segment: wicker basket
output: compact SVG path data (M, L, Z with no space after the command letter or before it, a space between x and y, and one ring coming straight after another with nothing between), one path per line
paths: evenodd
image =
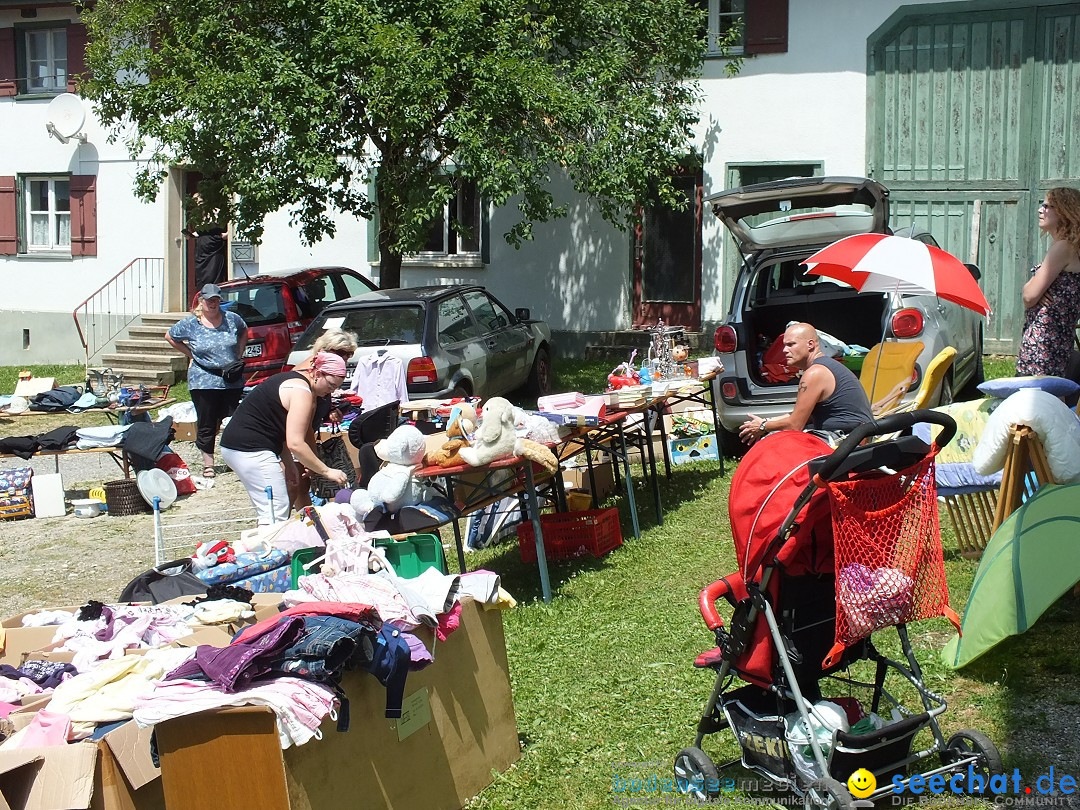
M125 516L147 512L151 509L140 493L135 479L122 479L104 483L108 514L115 516Z

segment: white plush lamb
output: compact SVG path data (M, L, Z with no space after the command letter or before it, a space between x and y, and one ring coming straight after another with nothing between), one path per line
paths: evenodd
M497 459L515 456L515 423L512 404L504 398L494 397L483 405L480 423L470 447L463 447L458 451L461 459L471 466L482 466Z

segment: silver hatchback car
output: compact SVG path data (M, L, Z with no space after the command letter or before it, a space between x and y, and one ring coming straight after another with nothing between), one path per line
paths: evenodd
M795 381L773 381L763 363L765 352L791 321L805 321L845 342L870 348L885 338L923 343L908 399L915 395L923 369L945 346L957 348L955 360L937 395L941 404L953 401L954 391L977 397L974 387L982 381L983 319L979 314L933 296L862 293L845 284L806 273L802 262L817 250L838 239L857 233L889 233L889 189L874 180L852 177L819 177L789 179L726 190L706 198L739 245L743 260L734 285L729 313L714 335L715 348L726 369L718 381L723 447L731 456L745 451L737 431L750 413L769 418L783 415L791 411L798 390ZM930 234L908 227L894 233L938 246ZM967 265L977 280L980 272L972 265Z
M327 328L339 327L357 335L360 347L348 365L347 388L360 357L378 352L389 352L398 357L406 370L406 383L410 399L440 398L470 395L488 398L525 388L533 397L550 393L552 382L552 345L550 328L544 322L531 319L528 308L512 312L480 285L447 285L381 290L367 293L326 306L298 340L287 364L291 367L306 357L318 336Z

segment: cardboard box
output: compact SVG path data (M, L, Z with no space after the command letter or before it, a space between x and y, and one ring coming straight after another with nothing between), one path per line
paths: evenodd
M20 666L27 653L42 650L50 646L56 633L57 625L51 625L36 627L23 627L22 620L24 616L35 614L38 610L20 613L5 619L0 623L5 632L4 646L0 654L0 663L9 664L16 667ZM50 610L62 610L74 613L79 610L79 606L56 607Z
M262 706L215 710L172 719L156 726L164 795L169 810L204 810L208 808L259 808L263 810L304 810L348 805L395 808L459 808L520 757L500 611L485 611L473 601L462 604L461 628L436 647L436 663L421 671L408 674L405 705L412 708L411 716L394 721L384 719L385 689L367 672L347 672L342 685L350 700L351 731L339 733L330 719L322 727L323 739L282 751L273 714ZM430 647L430 632L418 633Z
M611 458L605 455L603 460L594 460L593 469L593 478L596 488L596 498L598 503L604 500L615 492L615 481ZM590 481L588 468L582 458L581 463L563 468L562 473L564 487L568 490L580 490L592 495L592 487Z
M715 434L711 433L703 436L669 439L669 446L671 465L678 466L697 461L719 461L719 452Z
M20 749L0 752L0 808L8 807L20 810L53 810L58 807L73 810L157 810L165 807L159 772L150 759L150 736L153 729L140 729L132 720L98 740L34 749Z
M173 428L175 431L175 441L195 441L197 432L197 422L173 422Z

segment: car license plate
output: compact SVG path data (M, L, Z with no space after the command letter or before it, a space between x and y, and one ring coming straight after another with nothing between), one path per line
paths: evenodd
M243 358L254 358L261 357L263 353L263 344L259 343L260 344L250 344L245 347L243 354Z

